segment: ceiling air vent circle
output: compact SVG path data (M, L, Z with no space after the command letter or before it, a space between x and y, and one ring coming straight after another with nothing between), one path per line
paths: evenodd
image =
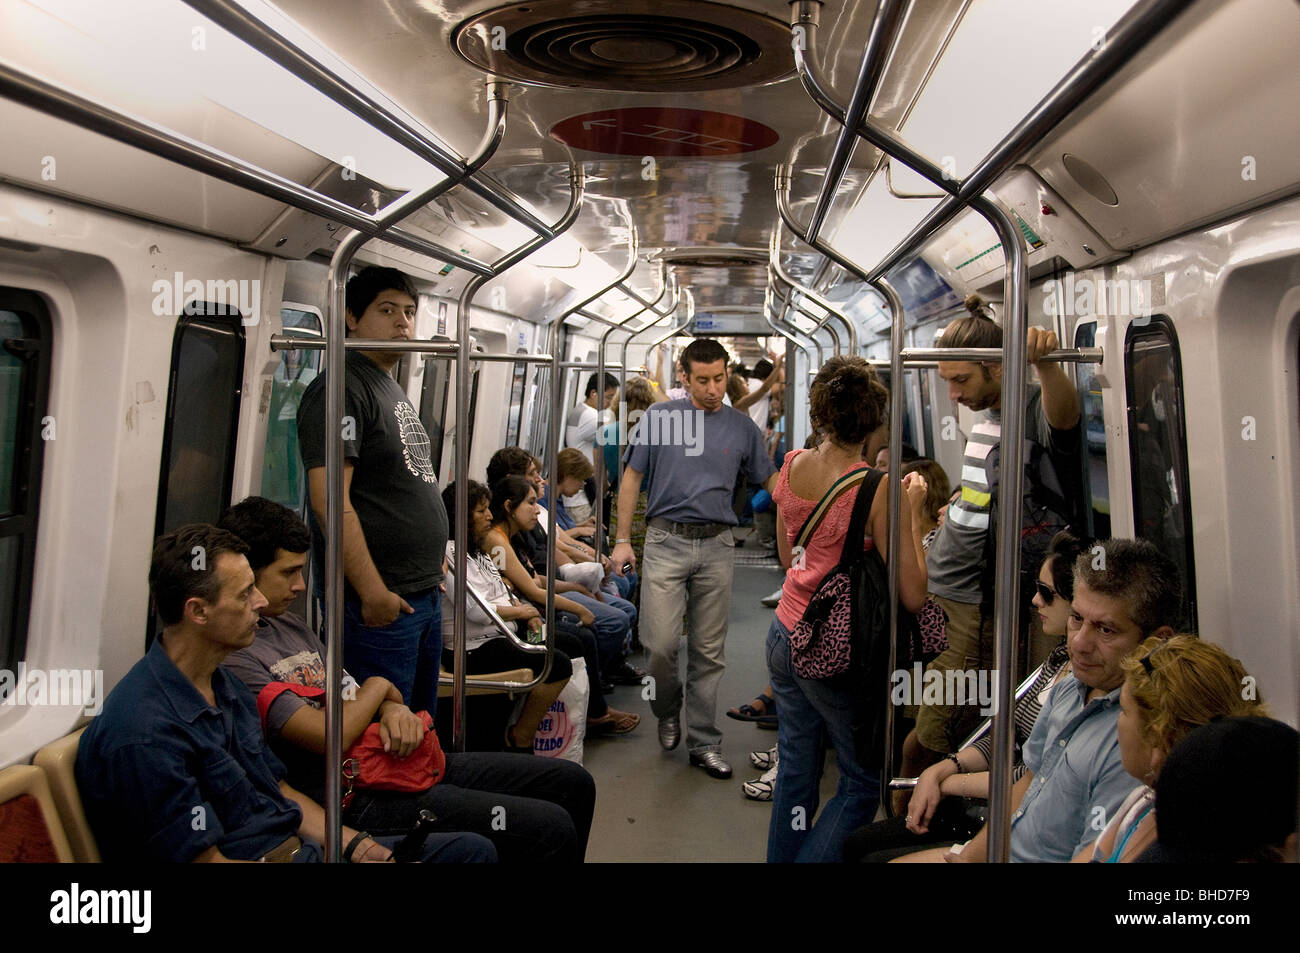
M608 90L658 92L719 90L766 84L793 73L789 25L752 11L701 0L579 0L536 0L492 9L459 25L451 37L457 52L476 67L500 77L522 83Z

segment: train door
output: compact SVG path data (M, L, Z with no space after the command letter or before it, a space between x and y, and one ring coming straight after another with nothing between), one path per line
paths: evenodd
M0 493L0 665L12 672L25 654L34 568L44 443L54 435L50 430L54 419L46 416L49 388L53 334L49 314L40 298L30 292L0 287Z
M1197 624L1195 567L1194 563L1181 357L1173 324L1165 315L1154 315L1148 324L1131 323L1127 330L1124 354L1135 537L1151 541L1175 562L1185 582L1183 621L1194 632Z
M208 302L192 302L184 307L174 334L154 534L155 538L190 523L216 523L230 501L232 486L245 351L245 335L239 310ZM146 642L150 643L156 633L154 613L150 607Z

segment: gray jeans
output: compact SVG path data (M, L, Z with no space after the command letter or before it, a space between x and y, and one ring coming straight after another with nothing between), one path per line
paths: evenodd
M678 659L684 619L687 624L688 653L685 719L687 746L694 753L720 749L722 735L716 724L717 689L725 668L724 656L733 576L734 536L729 528L708 539L688 539L654 527L646 528L641 597L640 637L649 655L649 673L653 676L655 693L650 706L658 719L678 714L684 699Z

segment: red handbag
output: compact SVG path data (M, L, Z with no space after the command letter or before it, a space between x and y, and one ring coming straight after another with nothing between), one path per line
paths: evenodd
M378 722L371 723L345 754L342 769L345 786L349 792L354 787L372 790L419 792L430 788L444 776L446 758L433 727L433 719L426 710L416 713L425 725L426 731L420 745L410 754L402 759L384 750ZM287 690L307 699L323 699L324 690L295 683L270 682L258 693L257 704L264 731L267 712L276 698Z

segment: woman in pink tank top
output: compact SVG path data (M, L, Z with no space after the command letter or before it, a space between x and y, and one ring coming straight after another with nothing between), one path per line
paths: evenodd
M853 754L852 696L834 680L808 680L796 675L790 660L789 636L826 573L839 562L858 489L847 490L822 517L803 552L795 560L790 549L801 527L828 488L845 473L862 466L869 439L883 426L888 395L870 365L860 357L836 356L823 365L809 391L811 423L823 438L815 450L787 454L773 498L777 505L777 543L782 562L787 568L781 599L767 637L767 660L777 709L779 760L768 843L768 862L839 861L847 836L874 814L880 789L876 768L858 764ZM914 508L925 500L925 483L918 473L904 479L900 565L900 599L913 612L923 605L926 593L925 558L918 553L911 525ZM882 481L872 502L863 547L877 546L884 557L888 523L887 482ZM814 825L826 735L835 749L841 777L835 794Z

